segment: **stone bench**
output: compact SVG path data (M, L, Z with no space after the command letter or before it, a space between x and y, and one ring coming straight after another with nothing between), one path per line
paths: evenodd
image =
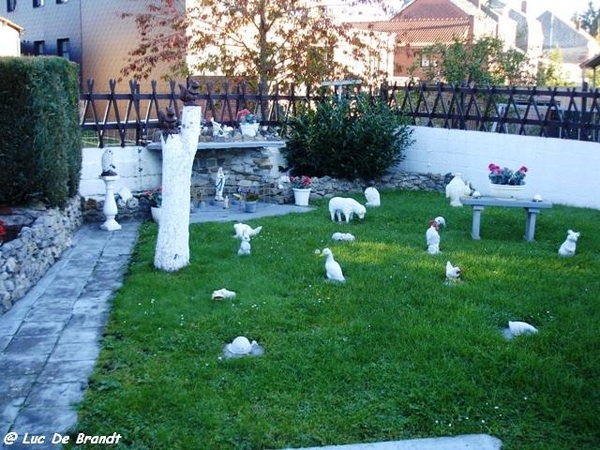
M479 197L481 198L465 197L459 199L463 205L473 206L472 230L471 234L473 239L480 240L481 215L485 207L496 207L523 208L526 212L525 236L524 237L526 241L530 242L534 241L535 229L537 216L542 209L552 208L552 203L547 201L540 201L513 199L504 199L486 196Z

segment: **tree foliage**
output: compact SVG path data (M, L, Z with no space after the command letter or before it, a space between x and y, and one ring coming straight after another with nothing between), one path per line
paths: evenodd
M457 39L449 44L439 43L423 48L423 57L435 62L425 69L425 75L428 81L441 81L453 84L471 83L492 85L515 84L527 84L533 82L528 57L516 49L505 49L504 43L501 39L490 37L483 37L473 42ZM414 73L416 65L410 69Z
M345 53L353 63L367 60L370 51L374 51L376 35L371 32L357 30L332 18L324 6L315 2L292 0L201 0L189 1L186 9L184 0L135 0L148 3L144 11L121 13L122 18L134 17L140 38L138 45L129 55L127 66L123 68L122 75L139 79L148 78L159 62L169 64L172 75L200 74L205 75L222 75L228 78L238 77L253 81L313 84L327 78L359 77L352 69L334 60L334 50L345 49ZM359 0L359 2L382 3L381 0Z
M595 8L594 7L591 1L588 3L588 7L587 11L581 14L577 14L572 18L576 21L579 22L580 26L588 32L591 36L596 37L598 36L598 31L600 16L600 10Z

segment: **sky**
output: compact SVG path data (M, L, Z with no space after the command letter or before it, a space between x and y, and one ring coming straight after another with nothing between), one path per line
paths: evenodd
M552 11L563 18L570 19L574 13L583 13L587 11L590 0L528 0L527 7L533 13L540 13L546 10ZM600 0L592 0L592 4L597 11L600 4Z

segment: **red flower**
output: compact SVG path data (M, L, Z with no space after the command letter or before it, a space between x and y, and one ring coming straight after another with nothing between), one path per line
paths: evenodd
M522 166L519 170L520 172L527 173L528 170L526 166Z

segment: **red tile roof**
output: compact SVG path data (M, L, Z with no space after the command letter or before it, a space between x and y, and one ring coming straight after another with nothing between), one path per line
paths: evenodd
M403 20L388 22L366 22L352 23L353 27L391 33L395 33L399 41L405 43L409 43L413 45L438 43L445 42L445 43L452 42L455 38L460 39L467 38L469 34L470 22L470 18L467 16L462 18L446 19L423 19Z
M406 19L441 19L464 18L469 16L465 11L454 4L449 0L416 0L405 7L395 16L390 20L394 21Z

